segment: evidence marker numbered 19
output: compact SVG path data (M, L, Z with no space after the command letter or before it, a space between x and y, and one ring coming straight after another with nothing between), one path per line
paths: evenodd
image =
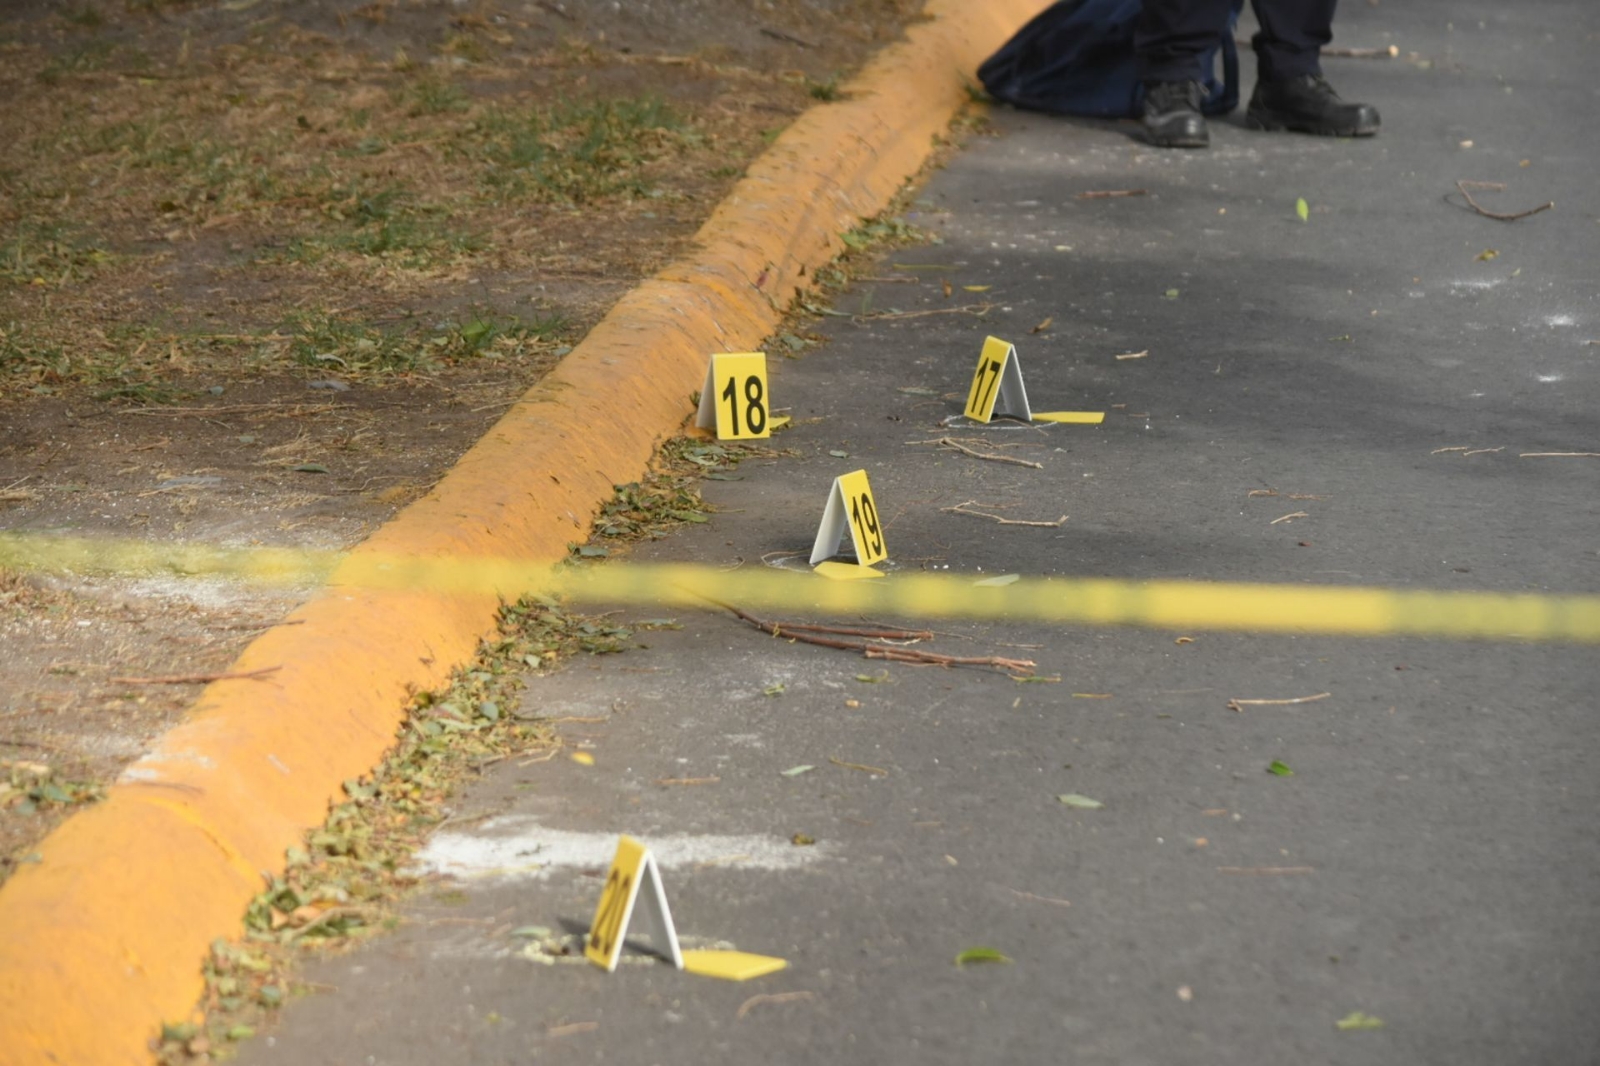
M696 426L715 430L718 440L766 439L772 430L765 352L748 353L716 353L711 356L704 385L701 391Z
M837 554L840 545L848 531L859 568L868 568L888 556L881 517L873 497L867 474L864 469L839 476L833 482L810 557L810 565L815 566Z
M658 863L642 842L623 834L619 841L585 945L585 957L610 973L616 970L641 891L650 923L651 949L677 969L704 976L741 981L786 969L786 959L722 949L681 950L668 905Z

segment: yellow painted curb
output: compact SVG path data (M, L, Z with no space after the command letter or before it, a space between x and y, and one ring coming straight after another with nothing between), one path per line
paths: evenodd
M244 907L307 827L320 823L343 781L371 770L393 742L409 686L434 687L473 652L498 603L493 595L339 589L335 585L292 614L299 625L271 630L244 650L235 671L278 666L269 679L218 682L204 690L190 717L126 772L104 802L65 822L0 892L0 1057L13 1066L149 1063L148 1043L161 1021L186 1018L202 990L200 964L212 938L237 934ZM757 162L699 232L700 251L629 293L571 354L462 458L430 495L402 512L356 551L428 558L560 559L616 484L638 479L659 440L682 423L710 351L753 349L769 336L793 294L841 248L839 234L879 211L922 164L966 97L964 83L979 62L1048 0L930 0L929 15L849 85L849 100L808 110Z

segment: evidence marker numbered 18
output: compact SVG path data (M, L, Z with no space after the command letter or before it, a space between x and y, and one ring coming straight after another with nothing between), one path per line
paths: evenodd
M749 353L715 353L711 357L704 385L701 391L696 426L714 430L719 440L765 439L771 435L770 409L765 352Z
M882 520L873 497L867 474L864 468L838 477L833 482L810 557L810 564L814 566L836 555L847 531L851 540L857 562L863 568L888 558Z
M652 853L639 841L623 834L619 841L585 945L585 957L610 973L616 969L637 901L643 892L644 908L650 919L651 949L676 969L695 974L739 982L786 969L786 959L725 949L681 950L668 905L659 867Z
M984 342L963 413L969 418L980 423L987 423L996 415L1005 415L1027 421L1032 419L1020 367L1020 359L1013 344L989 335Z

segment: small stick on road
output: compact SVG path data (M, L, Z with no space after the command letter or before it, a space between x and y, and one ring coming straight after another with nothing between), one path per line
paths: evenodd
M977 501L967 501L952 507L941 508L941 512L963 514L990 519L1002 525L1058 528L1066 522L1069 516L1065 515L1054 521L1015 520L984 512L969 509L969 505L975 504Z
M998 886L1020 899L1065 907L1071 905L1069 900L1051 897L1046 897L1004 886Z
M1478 204L1469 192L1469 188L1492 191L1504 191L1505 183L1493 182L1457 180L1456 185L1469 208L1479 214L1492 219L1503 221L1513 221L1536 214L1554 207L1554 202L1550 201L1523 211L1511 213L1503 213L1491 211Z
M742 1003L737 1010L736 1019L743 1019L754 1007L764 1004L777 1004L801 1001L808 1001L814 998L814 994L810 991L792 991L782 993L760 994L751 997Z
M1533 452L1531 453L1519 453L1519 457L1525 458L1532 457L1600 457L1600 452Z
M945 436L932 441L913 443L931 443L950 448L975 458L1023 466L1036 469L1044 469L1041 463L1019 459L993 453L983 452L967 447L950 437Z
M887 776L889 772L884 769L867 765L844 761L830 755L829 762L840 767L856 770L874 775Z
M930 640L935 636L934 632L923 630L917 631L903 630L880 626L864 627L835 627L791 622L782 624L785 630L791 632L804 632L866 637L881 639L910 640Z
M1281 699L1230 699L1226 705L1231 710L1242 712L1244 706L1262 706L1293 705L1314 702L1331 697L1331 693L1325 692L1305 697Z
M765 27L761 27L759 32L768 37L796 45L803 48L816 48L816 44L780 29Z
M891 311L862 314L850 316L856 321L902 320L942 314L967 314L982 316L991 310L996 305L987 303L915 311Z
M1033 661L994 656L964 657L877 643L867 639L852 641L832 639L812 632L798 631L788 623L767 621L724 602L704 597L709 602L728 611L754 627L775 637L836 649L860 652L867 658L923 665L954 666L987 666L1015 673L1030 673L1036 665Z

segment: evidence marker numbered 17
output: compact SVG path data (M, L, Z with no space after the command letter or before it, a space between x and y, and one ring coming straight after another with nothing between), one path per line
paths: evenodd
M847 532L850 538L858 565L866 569L888 557L882 519L873 497L866 470L857 470L836 478L833 482L810 557L810 564L814 566L836 555Z
M714 430L719 440L767 439L772 429L765 352L748 353L716 353L711 356L704 385L701 391L696 426Z
M676 969L703 976L742 981L786 969L786 959L724 949L681 950L668 905L659 867L646 845L624 834L620 838L585 944L585 957L608 972L615 972L635 909L642 893L650 928L650 945L654 952Z
M980 423L987 423L996 415L1005 415L1031 422L1031 414L1020 368L1020 359L1013 344L989 335L984 342L963 413L969 418Z
M997 415L1006 416L1026 422L1047 422L1069 424L1101 424L1106 416L1103 411L1063 411L1033 412L1028 401L1020 365L1020 356L1013 344L991 336L985 340L963 412L966 417L980 423L987 423Z

